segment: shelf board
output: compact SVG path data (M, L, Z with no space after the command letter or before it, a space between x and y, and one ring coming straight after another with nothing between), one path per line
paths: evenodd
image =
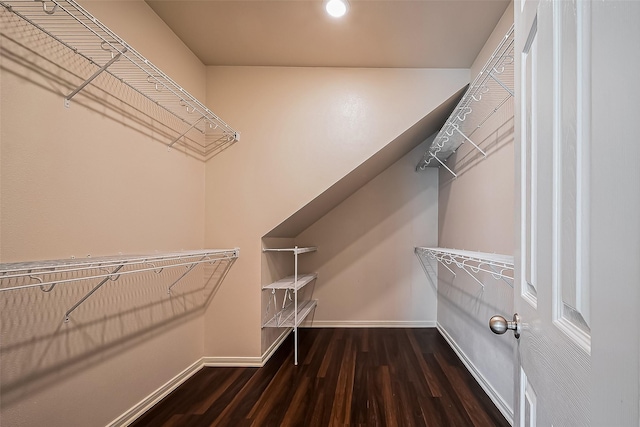
M264 247L263 252L291 252L299 254L303 254L304 253L317 251L317 247L295 247L293 248L265 248Z
M317 278L317 273L312 273L308 274L304 274L298 275L298 279L296 284L294 275L286 277L268 285L264 285L263 289L292 289L296 290L303 287L312 281Z
M295 325L294 306L293 304L277 313L277 314L263 325L263 327L279 328L280 327L296 327L305 320L305 319L317 305L317 300L307 300L298 302L298 314L297 322Z

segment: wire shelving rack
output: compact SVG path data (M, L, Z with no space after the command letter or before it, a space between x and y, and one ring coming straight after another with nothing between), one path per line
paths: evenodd
M157 67L73 0L1 0L0 5L84 59L94 66L95 72L76 88L65 96L64 105L69 107L73 97L80 92L101 74L108 74L176 119L176 123L168 124L161 116L156 119L176 132L166 144L170 148L179 143L193 150L206 159L239 140L240 134ZM187 133L192 139L194 132L198 139L197 144L187 144L186 140Z
M486 153L473 138L475 133L479 129L514 96L514 27L512 26L481 71L470 85L457 105L416 167L416 171L421 171L428 167L443 167L455 177L458 175L446 164L446 160L464 143L468 143L486 158Z
M472 277L484 290L484 284L477 276L482 273L487 273L497 280L503 279L513 289L514 273L514 257L506 255L444 248L421 247L416 247L415 252L422 261L422 258L430 259L436 261L446 268L449 272L456 276L456 272L451 267L456 267L462 270Z
M52 292L57 286L100 279L98 283L72 307L65 314L65 321L69 322L69 315L100 288L109 281L116 281L123 275L137 274L151 271L159 275L164 269L184 267L185 271L172 283L167 287L167 293L171 294L172 288L199 264L208 263L212 264L221 260L234 261L239 257L239 248L232 249L214 249L165 253L161 254L99 257L91 258L38 261L0 264L0 293L37 288L46 293Z

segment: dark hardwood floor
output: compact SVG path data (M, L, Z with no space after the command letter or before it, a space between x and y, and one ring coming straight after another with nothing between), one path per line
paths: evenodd
M326 426L508 426L508 423L468 372L436 329L300 329L299 366L293 364L292 334L263 368L204 368L132 424L137 427L162 426L299 426L303 427Z

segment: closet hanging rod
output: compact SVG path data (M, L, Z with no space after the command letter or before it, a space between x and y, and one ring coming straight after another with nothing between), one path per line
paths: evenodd
M68 283L100 278L116 280L115 276L152 271L159 273L165 268L172 268L182 266L192 266L203 263L213 263L220 260L231 260L239 257L239 248L233 249L220 249L180 252L142 256L89 258L81 260L61 260L4 264L0 264L0 292L40 287L44 291L50 291L58 284ZM69 277L63 278L59 275L79 274L83 272L90 273L77 277ZM34 283L16 284L24 280L34 281ZM127 267L127 271L119 271L121 267ZM9 282L15 284L8 286L2 285ZM57 277L46 278L53 275L57 275ZM162 265L155 265L161 262L165 263ZM91 270L99 270L90 274ZM44 289L47 285L50 289Z
M84 58L129 87L178 119L188 127L192 125L203 134L217 134L229 142L235 142L239 140L240 135L219 117L133 48L73 0L1 0L0 4L8 10ZM69 99L87 83L86 82L65 98L66 105ZM183 130L174 129L180 135ZM114 58L120 54L119 60ZM205 155L211 154L206 150Z
M436 136L430 147L416 166L416 171L420 171L434 164L433 159L443 166L449 156L455 152L461 144L468 142L486 158L486 152L480 148L478 143L472 140L474 133L514 95L513 89L509 87L507 83L513 84L513 77L514 59L513 55L514 41L514 27L512 26L502 40L478 75L469 86L445 123ZM470 117L481 116L481 119L473 123ZM457 176L453 170L445 166L452 175Z

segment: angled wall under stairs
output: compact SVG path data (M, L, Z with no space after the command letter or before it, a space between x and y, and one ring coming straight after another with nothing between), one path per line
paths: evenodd
M242 255L205 314L205 355L213 357L260 357L271 340L262 340L261 249L263 236L294 238L423 141L440 126L447 114L445 104L454 105L459 92L469 81L468 70L278 68L274 67L208 67L207 72L207 102L214 104L216 99L223 100L218 113L241 131L241 143L206 163L206 224L205 245L234 245L242 248ZM234 328L228 328L229 319L233 319Z

